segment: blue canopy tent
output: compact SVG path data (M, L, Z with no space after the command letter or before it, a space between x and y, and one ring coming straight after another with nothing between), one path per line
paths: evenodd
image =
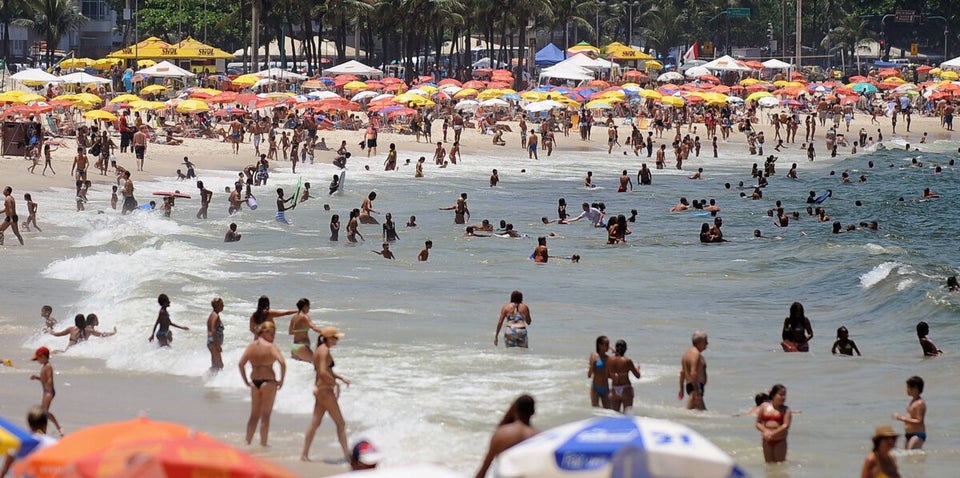
M549 43L535 54L535 60L536 66L541 67L550 66L565 60L565 53L552 43Z

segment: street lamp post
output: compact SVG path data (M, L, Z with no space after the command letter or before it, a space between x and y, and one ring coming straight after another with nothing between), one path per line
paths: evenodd
M628 33L627 46L632 48L633 32L633 9L639 6L640 2L635 0L631 2L629 1L625 2L625 4L628 8Z
M595 21L596 31L596 47L599 48L600 46L600 40L601 36L600 27L600 11L606 4L606 2L602 0L596 0L596 17Z

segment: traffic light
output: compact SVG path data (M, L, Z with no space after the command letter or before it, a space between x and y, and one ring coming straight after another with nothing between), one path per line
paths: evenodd
M773 35L774 33L773 29L772 22L768 22L767 28L767 32L768 40L772 41L774 37Z

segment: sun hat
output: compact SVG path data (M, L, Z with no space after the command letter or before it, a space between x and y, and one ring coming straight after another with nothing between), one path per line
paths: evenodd
M342 338L345 334L339 331L338 327L332 326L326 326L321 331L321 335L325 338Z
M884 438L896 438L900 435L894 430L892 426L888 424L884 424L877 427L873 436L873 440Z

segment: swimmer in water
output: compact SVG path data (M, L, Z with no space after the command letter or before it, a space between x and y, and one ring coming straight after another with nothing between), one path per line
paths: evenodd
M832 350L833 355L840 354L850 356L851 357L855 351L857 356L861 355L860 351L853 340L849 339L849 334L848 329L844 326L842 326L837 329L837 339L833 345Z

